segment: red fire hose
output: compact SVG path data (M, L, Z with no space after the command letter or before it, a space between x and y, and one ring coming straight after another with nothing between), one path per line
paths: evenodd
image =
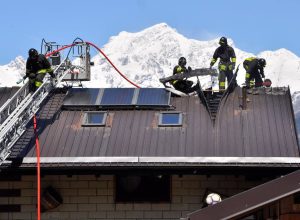
M38 136L37 129L37 124L36 115L34 115L33 118L33 125L35 137L36 148L37 166L37 220L40 220L41 207L40 203L41 189L40 171L40 148Z

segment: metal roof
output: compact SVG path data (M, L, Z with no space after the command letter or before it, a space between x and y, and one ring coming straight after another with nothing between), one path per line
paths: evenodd
M19 87L0 87L0 107L4 105L6 101L10 98L18 91Z
M182 112L184 124L180 127L164 127L158 126L159 113L162 111L158 109L123 109L108 110L108 115L105 127L81 127L84 111L61 110L66 93L58 92L50 97L40 111L38 123L42 158L61 158L60 163L74 163L74 158L79 163L87 163L95 157L99 164L112 162L104 158L115 158L114 163L161 164L166 163L181 164L193 164L199 166L210 164L214 165L227 164L242 166L252 164L265 166L265 158L270 158L269 164L277 164L299 166L299 150L296 133L290 94L288 89L276 89L272 92L263 92L257 95L249 94L248 98L247 110L241 110L241 89L237 88L222 101L215 121L212 121L206 108L196 96L184 97L171 97L172 111ZM11 157L25 157L29 160L35 156L35 152L32 125L28 125L28 129L15 145ZM292 161L282 162L282 158ZM249 158L244 163L242 158ZM62 158L70 158L70 160L62 160ZM122 160L117 158L128 158ZM133 157L134 162L130 162Z
M242 105L241 96L241 89L237 89L230 95L226 101L221 103L216 123L217 128L216 130L217 134L215 138L218 154L224 156L229 156L233 154L243 156L251 156L262 157L279 156L283 157L288 156L299 156L299 150L295 125L293 108L289 89L285 88L275 88L271 91L261 90L261 94L248 94L248 101L246 110L241 110L238 106Z
M247 213L249 214L250 212L269 204L280 199L288 196L300 191L299 183L300 175L300 170L299 170L284 176L276 179L253 188L224 200L221 202L211 206L202 209L189 214L186 219L191 220L205 219L216 220L237 219L235 218L241 217Z

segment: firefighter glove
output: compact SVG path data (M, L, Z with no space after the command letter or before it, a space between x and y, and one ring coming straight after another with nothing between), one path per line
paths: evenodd
M20 84L24 79L22 78L20 79L16 82L16 84Z

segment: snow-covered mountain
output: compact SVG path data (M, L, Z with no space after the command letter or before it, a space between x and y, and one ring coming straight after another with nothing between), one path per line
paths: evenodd
M163 87L158 78L169 76L172 74L173 67L177 64L179 57L186 56L189 67L196 68L208 67L214 51L218 46L219 39L215 39L210 41L201 41L187 38L180 34L174 29L170 27L165 23L161 23L136 33L122 32L117 36L111 37L109 41L102 49L117 67L131 80L142 87ZM265 70L266 77L271 79L274 86L290 86L293 95L293 99L295 115L298 126L300 129L300 58L291 52L285 49L281 49L274 51L265 51L255 55L236 48L232 40L228 39L229 44L234 47L237 57L237 64L242 63L245 58L253 56L261 57L266 59L267 63ZM97 55L92 58L95 64L91 69L91 81L84 84L87 87L129 87L133 86L123 79L110 65L102 55ZM0 67L0 87L9 86L16 86L16 81L24 75L25 71L25 59L19 56L8 64ZM241 64L238 76L238 84L244 83L245 71ZM210 77L201 77L201 85L206 88L210 83Z
M25 72L25 68L26 62L23 57L19 56L14 60L10 62L10 63L6 65L0 66L0 87L9 87L14 86L16 85L16 81L21 78L24 74Z
M195 68L208 67L213 53L218 45L218 39L207 41L201 41L188 39L166 24L162 23L151 27L137 33L121 32L118 36L112 37L108 43L102 49L120 69L125 73L127 77L143 87L160 87L159 78L171 75L173 68L177 63L180 56L186 56L189 66ZM266 77L272 79L274 86L290 86L292 91L300 91L300 74L296 74L300 72L300 58L286 49L280 49L276 51L266 51L259 54L257 56L267 59ZM96 86L119 87L130 86L126 81L121 78L102 56L98 55L93 58L96 65L92 69L94 73L89 86ZM256 55L250 53L245 52L235 47L233 42L230 38L228 43L234 47L237 57L237 63L241 63L245 58ZM244 82L245 72L241 64L241 66L238 77L238 81L240 84ZM206 79L202 79L202 84L205 84Z
M214 51L218 46L218 39L207 41L200 41L186 38L175 30L163 22L136 33L121 32L118 36L111 37L109 41L102 49L117 67L131 80L142 87L163 87L159 82L159 78L170 76L174 67L177 63L179 57L184 56L187 58L188 65L194 68L208 67ZM237 57L237 63L241 63L246 58L252 56L264 57L267 61L267 65L265 69L265 75L273 81L273 86L290 86L292 92L300 91L300 58L291 52L285 49L280 49L276 51L265 51L256 55L246 52L236 48L233 41L229 38L229 44L234 47ZM92 68L92 80L84 85L90 87L131 87L129 83L119 76L102 55L97 55L92 58L95 64ZM0 86L13 86L17 80L24 73L25 65L25 61L22 57L18 57L9 64L0 67ZM244 83L245 72L241 64L238 76L238 84ZM205 77L201 79L201 84L205 87L210 80L210 77Z

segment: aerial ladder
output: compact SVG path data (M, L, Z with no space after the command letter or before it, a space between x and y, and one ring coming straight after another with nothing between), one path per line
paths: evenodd
M90 74L90 46L87 42L81 42L74 42L71 45L63 46L56 45L55 42L44 43L46 55L50 60L50 62L54 71L55 78L53 79L47 74L44 79L43 83L34 93L29 91L29 82L26 78L24 85L0 108L0 167L9 156L13 146L26 130L26 125L39 110L43 102L54 89L61 85L62 81L68 81L81 80L80 75L86 76L84 80L89 80ZM76 65L73 65L68 57L71 51L76 52ZM65 49L70 48L67 57L61 61L62 57L60 51Z

